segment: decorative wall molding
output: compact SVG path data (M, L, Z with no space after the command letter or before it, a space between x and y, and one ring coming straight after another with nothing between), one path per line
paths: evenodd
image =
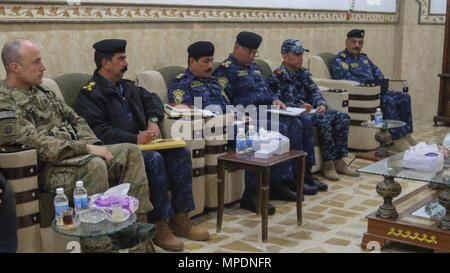
M445 25L445 19L446 15L444 14L431 14L430 11L430 0L416 0L419 4L419 14L418 23L421 24L428 24Z
M399 23L399 7L396 13L388 13L318 10L283 10L263 8L256 9L244 8L187 6L168 6L144 4L131 4L127 5L111 4L84 4L73 0L68 2L72 5L49 1L42 3L36 1L19 3L9 1L0 3L0 23L38 23L47 22L70 23L92 23L123 22L134 23L157 22L267 22L275 23L286 22L311 23L360 23L393 24Z

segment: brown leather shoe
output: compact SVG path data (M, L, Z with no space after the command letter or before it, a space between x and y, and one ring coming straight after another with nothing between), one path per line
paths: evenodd
M210 239L210 235L209 235L208 231L200 229L200 228L192 224L192 223L186 212L178 213L169 220L169 225L173 232L177 236L181 236L187 238L191 240L200 241L205 241Z
M156 234L153 240L154 243L158 246L166 250L171 251L180 251L184 249L184 245L182 241L180 239L176 238L169 226L166 220L155 221Z

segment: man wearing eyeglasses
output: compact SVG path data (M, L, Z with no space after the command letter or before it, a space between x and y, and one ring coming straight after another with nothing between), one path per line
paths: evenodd
M271 105L285 110L285 105L269 87L265 77L262 73L260 68L254 61L258 54L257 50L262 41L262 37L256 33L250 32L241 32L237 36L233 51L225 61L214 71L213 75L217 78L218 82L224 90L232 105L241 105L245 107L252 105L258 106ZM288 131L286 136L290 138L290 144L293 149L302 150L308 153L306 164L306 170L315 164L313 129L312 120L306 116L301 119L284 116L279 115L279 119L280 125L287 126ZM278 187L273 187L275 181L271 181L271 195L273 191L285 191L284 187L293 192L295 191L295 177L298 173L298 168L297 164L292 164L293 176L287 173L278 176ZM306 171L305 178L304 194L316 194L318 190L326 190L326 184L318 184L311 174ZM246 186L247 188L254 173L250 172L248 176L246 173Z

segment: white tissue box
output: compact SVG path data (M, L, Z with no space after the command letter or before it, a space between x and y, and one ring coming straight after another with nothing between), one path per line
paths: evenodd
M289 138L281 135L279 140L277 149L275 150L274 154L279 155L289 152L290 146Z
M272 152L269 150L260 150L255 152L255 158L260 158L267 159L273 156Z
M422 142L415 146L405 151L402 164L402 167L407 168L426 171L435 172L439 172L443 170L444 164L444 155L438 151L436 144L432 145L428 145Z

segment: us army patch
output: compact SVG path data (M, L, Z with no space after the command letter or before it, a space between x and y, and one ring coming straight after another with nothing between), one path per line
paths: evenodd
M191 83L191 87L195 88L196 87L203 86L203 83L199 81L192 81Z
M348 70L348 68L349 68L347 63L343 62L341 63L344 70Z
M239 75L237 76L244 76L248 75L248 71L246 70L239 70L237 74Z
M223 88L225 88L226 84L227 86L228 80L228 79L224 77L219 77L218 80L218 84Z
M355 68L359 66L359 64L357 63L352 63L350 64L351 68Z
M0 145L2 145L6 143L11 143L15 141L17 139L18 135L18 131L16 119L15 111L11 110L9 111L0 111Z
M95 86L96 82L92 81L87 85L83 86L84 91L85 90L92 91L92 88Z
M180 103L184 100L183 99L185 93L184 91L180 89L177 89L173 91L173 94L175 103Z

